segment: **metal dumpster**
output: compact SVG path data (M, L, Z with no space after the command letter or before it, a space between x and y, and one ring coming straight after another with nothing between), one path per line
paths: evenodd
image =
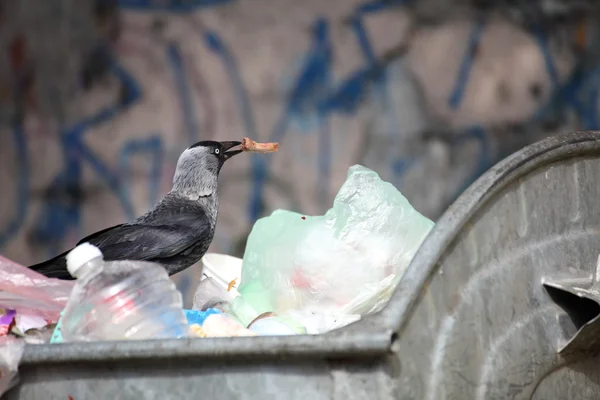
M415 257L388 306L380 313L338 331L323 336L272 337L100 343L27 346L20 369L21 384L8 393L6 399L143 399L198 398L221 399L435 399L600 399L600 359L597 355L600 307L597 302L600 292L594 285L600 244L600 132L579 132L553 137L524 149L495 166L468 189L442 217Z

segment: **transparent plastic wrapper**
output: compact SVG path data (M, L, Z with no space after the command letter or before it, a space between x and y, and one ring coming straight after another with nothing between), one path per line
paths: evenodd
M75 282L48 278L12 261L0 256L0 308L14 309L19 314L26 314L41 317L50 322L58 321L61 311L66 304Z
M216 282L214 278L209 277L200 281L193 298L193 309L195 310L204 311L210 308L216 308L224 312L228 311L233 300L233 296L225 289Z
M8 336L4 337L0 337L0 396L1 396L18 383L18 366L22 356L25 344L25 342L21 339Z
M294 335L298 333L290 326L283 322L278 319L276 315L271 313L267 313L260 316L255 319L247 328L259 335L267 336Z
M257 315L266 312L275 312L283 317L287 316L306 327L308 333L321 333L350 323L365 315L379 311L387 302L414 255L435 224L417 212L394 186L381 180L375 171L356 165L349 169L347 178L336 197L332 208L323 216L307 216L278 209L270 216L257 221L248 239L243 261L241 281L239 288L240 296L233 301L232 310L245 326Z

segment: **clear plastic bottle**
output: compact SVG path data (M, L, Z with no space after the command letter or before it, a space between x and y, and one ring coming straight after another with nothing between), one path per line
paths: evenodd
M78 279L63 313L61 325L61 333L64 341L84 341L170 338L188 337L190 331L182 306L182 298L163 267L154 263L138 261L119 261L105 262L99 249L87 242L78 246L67 255L67 267L71 275Z

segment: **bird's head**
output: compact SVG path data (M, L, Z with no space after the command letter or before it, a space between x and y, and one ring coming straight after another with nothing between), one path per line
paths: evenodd
M213 141L200 141L191 146L184 151L179 158L173 180L173 191L191 199L196 199L214 194L217 189L217 179L221 168L225 161L243 151L241 149L235 150L231 149L242 144L238 141L225 141L221 142Z

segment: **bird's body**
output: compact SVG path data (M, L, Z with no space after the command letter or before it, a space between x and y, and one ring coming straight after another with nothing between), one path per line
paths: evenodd
M88 242L100 249L106 261L125 260L141 260L161 263L171 275L186 269L200 260L207 251L214 236L218 212L217 178L223 162L240 151L224 152L240 142L200 142L203 149L198 149L198 144L189 148L180 157L174 179L173 189L160 201L154 209L133 221L102 230L84 238L78 244ZM31 266L30 268L47 276L63 279L72 279L66 268L66 256L68 251L45 262ZM205 147L212 151L217 150L215 158L214 153L204 154Z

